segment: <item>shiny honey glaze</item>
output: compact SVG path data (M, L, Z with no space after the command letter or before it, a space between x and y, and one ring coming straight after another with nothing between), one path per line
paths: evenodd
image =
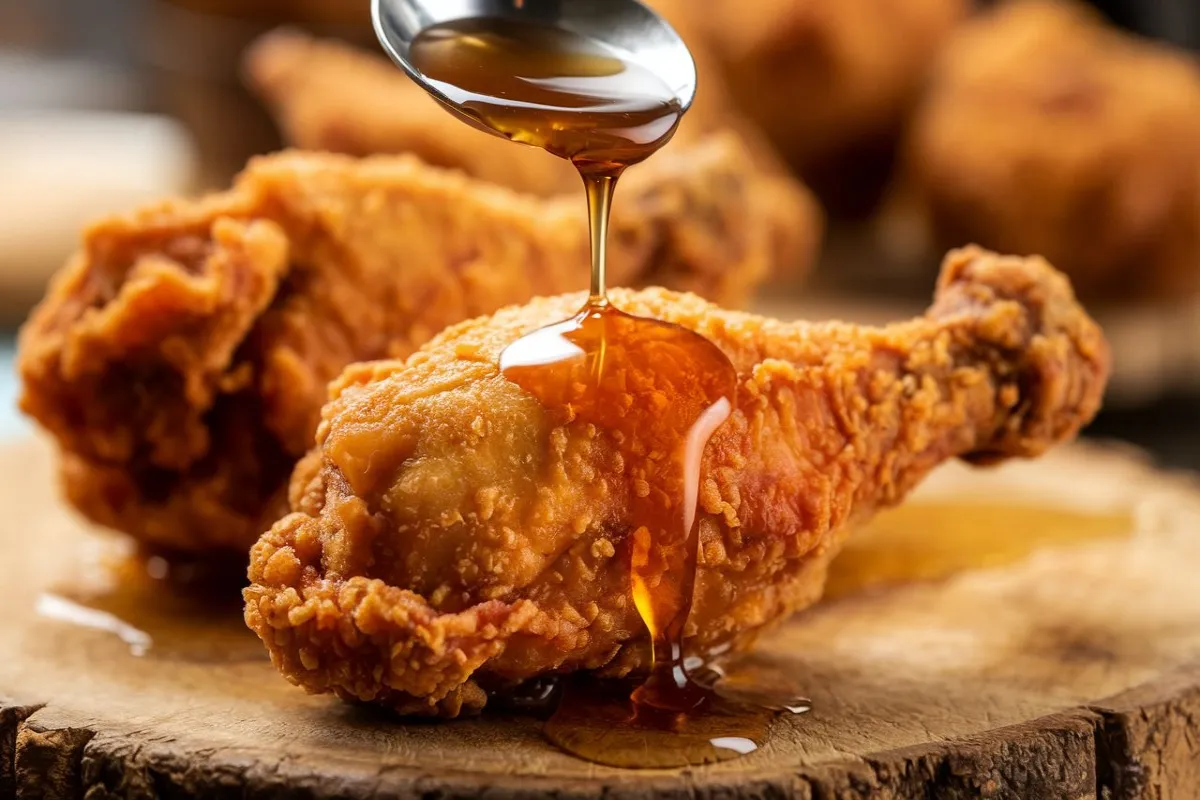
M609 305L593 301L574 318L538 331L514 343L504 353L500 364L505 375L562 415L562 421L594 425L616 441L628 478L628 515L634 526L627 539L633 601L650 634L653 664L648 679L639 686L583 680L569 681L557 711L545 728L550 740L569 751L598 762L620 766L674 766L718 760L751 752L764 737L767 713L730 704L690 676L683 649L684 629L691 606L698 556L697 496L702 457L710 436L731 415L737 376L725 355L705 338L677 326L624 314Z
M646 702L679 710L695 707L702 699L675 692L687 686L681 647L683 629L691 606L698 538L695 510L701 460L708 438L730 414L737 378L725 354L704 338L679 327L627 315L609 306L588 305L577 317L538 331L514 343L504 353L500 364L505 375L535 396L548 408L561 410L564 422L594 425L617 440L629 482L629 517L636 525L630 536L631 585L634 602L654 642L653 691L644 692Z

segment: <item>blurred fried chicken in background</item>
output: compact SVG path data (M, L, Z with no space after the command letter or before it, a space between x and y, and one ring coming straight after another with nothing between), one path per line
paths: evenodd
M462 170L470 176L534 195L550 195L577 189L579 174L569 163L535 147L514 147L511 142L463 124L386 58L339 41L314 38L295 29L280 29L264 36L247 51L244 63L245 80L271 110L287 142L296 148L359 155L412 153L431 165Z
M346 700L378 703L406 713L452 716L483 706L487 691L552 671L599 670L618 675L647 665L646 630L630 598L631 496L648 459L607 431L548 409L498 371L499 352L525 333L571 316L585 300L580 294L537 301L452 327L407 361L352 365L335 385L311 456L303 460L292 481L293 513L276 523L252 550L245 616L289 679L312 692L334 692ZM613 292L617 308L684 326L707 337L729 356L739 376L737 409L707 444L699 485L701 565L686 634L692 653L748 644L757 629L815 601L848 526L898 502L938 463L956 456L978 461L1034 456L1075 435L1097 412L1109 370L1108 348L1100 330L1075 301L1068 281L1041 259L1006 258L972 248L947 256L933 305L925 316L879 329L839 323L787 323L720 309L699 299L659 289ZM670 386L645 382L630 380L628 408L677 396Z
M963 27L941 58L928 96L918 113L905 153L901 195L928 227L935 248L973 242L1011 252L1043 254L1069 275L1082 296L1121 299L1139 296L1170 297L1193 292L1200 284L1200 66L1192 56L1119 32L1082 4L1049 0L1013 0Z
M920 95L939 48L971 8L971 0L760 0L750 5L741 0L649 0L652 5L713 55L720 80L741 111L760 127L784 159L812 186L831 213L858 216L872 209L887 181L897 140ZM702 86L709 76L701 69Z
M702 88L676 139L682 142L711 131L732 128L745 138L759 165L770 170L786 162L810 182L833 209L860 213L872 208L886 180L898 134L917 99L937 48L969 8L969 0L769 0L750 13L735 0L655 0L651 4L680 31L694 54ZM385 58L337 42L317 40L295 31L281 30L264 37L246 56L247 83L269 104L289 142L300 147L362 155L385 152L413 152L431 163L460 168L473 175L534 193L556 192L578 181L569 168L541 152L516 153L452 118Z
M412 156L351 157L293 152L255 159L229 191L196 201L172 201L100 222L86 232L82 249L64 268L20 335L19 371L25 387L20 406L55 436L61 446L67 495L88 517L160 549L197 552L215 549L243 550L280 515L286 480L296 459L310 448L329 381L354 360L405 356L446 326L534 296L577 288L587 269L589 250L585 208L577 190L556 198L537 198L425 165ZM610 235L610 276L616 284L671 286L737 305L776 267L782 242L789 242L797 262L812 262L818 226L811 200L753 169L750 155L734 136L717 136L664 154L625 176Z
M246 81L271 110L289 143L305 149L359 155L411 153L432 165L461 170L471 176L532 194L546 196L577 191L581 180L572 165L536 147L514 147L510 141L469 127L450 114L385 57L333 40L318 39L292 29L279 29L264 36L245 54L244 69ZM665 152L683 150L700 138L717 134L739 136L753 163L746 166L758 173L752 178L761 193L789 196L807 195L807 189L790 174L755 125L735 111L720 80L709 67L706 83ZM808 269L812 255L812 235L820 223L791 228L783 225L776 230L775 274L799 277ZM693 53L700 66L713 62L703 50ZM812 218L819 214L814 200L807 200Z
M472 176L531 193L545 195L576 189L580 180L574 167L538 148L514 148L506 140L462 124L380 53L366 51L337 40L315 38L295 29L283 28L263 36L248 51L244 60L245 80L273 112L288 143L302 148L360 155L412 152L433 165L461 169ZM685 147L697 138L719 131L737 131L759 166L783 172L784 167L755 125L738 113L712 58L704 50L692 47L704 85L668 148Z

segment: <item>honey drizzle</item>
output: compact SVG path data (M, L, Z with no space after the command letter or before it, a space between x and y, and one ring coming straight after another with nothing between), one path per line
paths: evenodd
M774 710L732 702L691 677L683 643L695 587L699 542L697 507L702 458L708 441L735 409L737 374L727 355L704 337L678 325L625 313L610 304L605 280L608 223L616 186L624 170L652 155L670 140L684 111L667 86L628 56L597 42L541 24L494 20L467 20L437 26L419 35L410 55L415 66L477 126L570 160L583 178L589 210L591 273L588 302L573 318L532 332L504 349L499 362L502 374L537 398L564 425L593 426L610 440L625 470L628 519L635 523L627 536L632 600L650 635L650 675L641 685L577 677L567 682L557 710L546 726L546 735L563 749L594 761L628 767L673 766L737 757L758 748Z

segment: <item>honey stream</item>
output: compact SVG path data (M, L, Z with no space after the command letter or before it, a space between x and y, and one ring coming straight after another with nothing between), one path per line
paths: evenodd
M563 425L593 426L613 444L626 475L627 515L635 524L626 539L633 602L650 635L650 674L642 684L571 680L545 731L551 740L568 751L596 761L623 766L660 766L709 761L753 751L763 739L770 710L733 703L690 675L683 646L695 583L698 547L697 499L701 464L708 441L735 408L737 377L732 364L720 349L699 334L664 321L627 314L611 305L606 292L606 238L615 189L623 170L648 158L672 138L684 111L671 90L629 54L553 26L499 20L469 20L434 27L418 36L410 55L415 67L480 127L570 160L578 169L586 190L592 250L589 299L575 317L528 334L508 347L500 358L501 373L537 398Z

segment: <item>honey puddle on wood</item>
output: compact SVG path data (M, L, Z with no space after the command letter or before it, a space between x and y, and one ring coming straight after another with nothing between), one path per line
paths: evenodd
M733 702L716 693L706 697L703 707L684 712L671 711L635 701L632 696L640 687L634 682L577 679L568 681L557 709L544 728L547 738L566 752L603 765L631 768L668 768L716 762L740 757L756 750L765 742L770 722L777 712L766 708Z
M564 751L597 763L624 768L672 768L726 761L752 753L767 742L772 721L778 716L808 713L811 707L786 664L752 654L732 659L723 666L713 665L692 669L688 678L705 693L699 706L682 712L660 708L638 700L639 683L631 680L601 680L580 675L565 680L556 708L543 729L548 739Z
M1014 564L1042 548L1078 545L1096 540L1124 538L1133 535L1137 526L1133 509L1097 511L1086 511L1048 504L997 502L994 498L966 497L946 501L918 500L884 512L849 537L843 551L832 563L823 598L832 599L867 590L909 582L939 580L964 571Z
M637 704L629 699L634 683L578 678L565 681L560 700L544 730L549 740L567 752L605 765L632 768L670 768L730 760L754 751L768 740L773 721L783 713L804 713L811 707L803 697L805 687L795 685L796 665L753 652L730 659L724 670L709 666L692 672L699 683L712 689L711 700L704 707L676 715ZM1137 527L1133 511L1088 512L1050 505L1002 504L990 499L962 497L948 502L920 501L889 511L853 535L832 568L825 597L835 598L892 585L945 578L957 573L1015 563L1044 548L1063 547L1131 536Z
M208 565L180 561L170 562L159 556L128 556L88 565L77 580L54 587L37 597L36 612L46 620L80 629L111 634L115 654L169 660L214 663L266 660L267 655L259 640L244 626L240 591L242 580L234 564Z

